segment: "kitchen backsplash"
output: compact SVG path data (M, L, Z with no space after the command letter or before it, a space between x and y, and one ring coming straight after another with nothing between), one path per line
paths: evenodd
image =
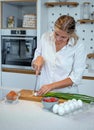
M70 15L74 17L76 21L80 19L82 19L82 6L84 2L90 2L90 19L92 19L92 14L94 11L94 0L67 0L67 2L77 2L80 4L76 7L70 6L59 6L49 7L48 10L48 30L51 30L49 31L53 30L53 26L55 21L60 15L64 15L65 14ZM90 53L94 53L94 21L93 23L89 23L81 24L78 22L77 21L77 26L76 31L79 37L80 41L84 44L85 44L85 46L87 54ZM58 2L59 0L49 0L49 2L56 2L56 1Z

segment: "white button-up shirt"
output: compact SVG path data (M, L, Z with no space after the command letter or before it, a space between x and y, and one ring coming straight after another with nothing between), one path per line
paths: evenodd
M55 41L54 37L53 32L51 33L44 33L40 41L37 45L37 50L36 48L34 59L38 56L43 56L45 63L43 67L42 66L41 74L39 78L38 88L39 86L39 88L43 85L51 83L62 80L69 77L73 81L73 85L65 88L56 89L55 91L66 92L70 92L74 93L78 92L77 87L80 82L81 81L83 72L85 68L86 53L85 52L84 45L78 42L75 46L74 44L74 40L75 39L71 38L66 46L65 46L60 50L56 52Z

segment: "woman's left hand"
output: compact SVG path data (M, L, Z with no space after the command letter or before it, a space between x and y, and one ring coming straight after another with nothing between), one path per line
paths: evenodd
M52 86L50 84L48 85L44 85L39 89L38 94L39 96L45 94L50 91L52 90Z

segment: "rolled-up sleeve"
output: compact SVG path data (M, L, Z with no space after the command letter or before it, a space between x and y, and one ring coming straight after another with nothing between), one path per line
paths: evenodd
M73 67L71 72L69 76L70 78L73 82L73 84L79 85L81 81L83 73L85 69L86 65L86 52L83 44L78 44L75 50L74 59Z

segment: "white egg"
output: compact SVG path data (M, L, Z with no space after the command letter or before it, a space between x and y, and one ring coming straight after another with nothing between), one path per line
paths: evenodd
M60 103L59 106L63 107L64 105L64 103Z
M56 113L58 112L58 108L60 106L57 104L55 104L52 109L53 113L57 114Z
M65 113L64 109L61 107L59 107L58 110L58 114L60 115L64 115Z
M74 111L75 109L75 107L73 103L71 102L69 105L70 111Z
M81 107L83 106L83 102L80 100L77 101L77 102L80 108Z
M70 100L73 102L74 102L78 101L75 99Z
M63 103L64 105L68 104L68 101L67 101Z
M77 102L72 103L74 104L75 110L79 108L79 106Z
M68 104L65 104L64 109L65 112L67 113L71 112L71 110Z
M71 103L72 100L68 100L68 104Z

